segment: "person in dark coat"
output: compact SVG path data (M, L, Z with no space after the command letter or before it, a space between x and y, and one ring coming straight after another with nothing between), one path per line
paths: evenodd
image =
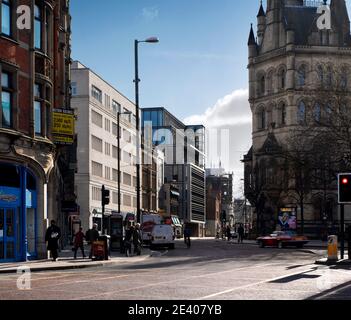
M59 240L61 237L61 232L60 228L56 226L56 222L53 220L51 221L51 225L47 230L45 236L45 240L47 243L47 250L50 251L53 261L57 261L58 256Z
M140 228L140 223L136 224L135 229L134 227L133 237L134 253L138 255L141 255L142 237L141 231Z
M78 232L75 234L74 243L74 259L78 258L77 257L77 252L80 247L82 253L83 259L85 258L84 245L84 240L85 236L83 232L83 228L81 227L80 227Z
M93 253L93 243L98 240L99 236L99 234L98 229L97 231L98 226L95 222L93 225L93 228L88 230L86 234L86 240L90 243L91 247L89 258L90 259L92 259Z
M243 225L241 224L238 229L238 243L243 243L244 235L245 231Z
M126 231L124 244L125 244L126 255L129 256L131 255L132 251L132 247L134 231L134 226L130 226Z

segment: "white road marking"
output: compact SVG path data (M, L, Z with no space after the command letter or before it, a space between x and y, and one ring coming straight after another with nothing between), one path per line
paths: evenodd
M255 268L260 268L268 266L273 266L277 264L275 263L271 263L269 264L263 264L238 268L236 268L229 270L200 275L192 276L186 278L173 280L169 281L164 281L145 285L116 291L105 292L100 294L90 295L77 298L77 300L95 298L99 296L108 295L113 294L117 292L127 292L133 290L142 289L155 286L159 286L176 282L194 279L196 278L200 278L218 275L220 274L236 272L237 271L250 269Z
M206 296L200 298L194 299L192 300L201 300L210 299L214 297L229 293L230 293L237 290L244 289L267 283L272 282L297 275L310 272L311 271L316 271L310 268L304 271L295 272L295 273L288 274L278 277L250 284L242 286L237 287L219 292Z

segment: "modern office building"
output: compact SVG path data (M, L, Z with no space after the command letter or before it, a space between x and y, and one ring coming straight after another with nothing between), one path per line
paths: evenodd
M80 219L85 230L95 223L99 225L99 231L119 237L123 235L123 227L127 221L136 220L137 208L137 188L136 163L137 159L136 132L136 105L90 69L76 60L72 66L72 108L76 110L77 120L76 130L77 140L77 153L78 163L76 177L76 192L78 197L77 201L80 207ZM141 212L158 213L158 196L163 180L163 154L152 147L143 150L139 149L141 161ZM102 210L102 185L110 192L110 204L105 207L104 217ZM117 116L120 112L120 149L118 153L118 125ZM120 155L120 202L119 199L118 175L118 155Z
M144 108L142 111L142 127L145 132L149 132L152 127L152 141L158 150L162 150L165 155L165 162L164 171L165 183L177 184L180 196L179 197L178 215L180 219L187 223L192 227L193 235L200 236L204 236L204 228L206 220L205 185L205 128L202 126L187 126L170 113L165 108Z
M0 117L0 262L24 261L28 259L45 258L47 254L44 235L50 219L55 219L61 227L64 225L61 214L61 199L74 200L73 178L68 147L61 147L53 134L54 109L60 113L66 112L70 123L74 122L69 110L70 29L69 1L59 0L36 1L32 0L18 0L16 1L1 1L0 12L0 86L1 90ZM30 30L21 30L17 28L17 8L21 5L31 6L31 24L35 28Z

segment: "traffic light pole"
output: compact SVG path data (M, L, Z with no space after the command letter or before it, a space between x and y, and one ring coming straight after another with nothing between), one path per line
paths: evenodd
M345 251L345 205L343 204L340 205L341 213L341 232L340 236L341 246L341 257L342 261L344 259Z
M102 233L104 236L105 232L105 224L104 226L105 218L105 210L104 197L105 191L105 187L103 184L102 189L102 194L101 192L102 198Z

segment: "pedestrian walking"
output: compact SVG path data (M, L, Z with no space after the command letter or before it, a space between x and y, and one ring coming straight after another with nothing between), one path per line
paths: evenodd
M131 256L132 252L132 247L134 231L134 226L130 226L126 231L125 240L124 242L125 246L125 253L127 257Z
M86 239L91 246L90 252L89 259L92 259L93 255L93 248L94 242L98 240L99 236L99 234L98 229L97 231L98 226L95 222L93 225L93 228L88 230L86 233Z
M80 227L78 232L74 235L74 259L77 259L77 252L80 247L81 250L83 259L85 258L84 245L84 240L85 236L83 232L83 228L81 227Z
M241 224L238 229L238 243L243 243L245 230L244 229L243 225Z
M138 223L137 223L134 229L133 233L133 237L134 253L135 254L139 256L141 255L142 240L142 236L140 228L140 224Z
M184 228L184 241L188 248L192 247L191 246L191 231L189 227L187 226L189 225L185 225Z
M51 220L51 225L47 230L45 236L45 240L47 243L47 250L50 251L53 261L57 261L58 256L59 240L61 237L61 231L59 227L56 224L55 220Z
M227 240L230 241L231 239L231 229L229 225L228 225L226 229Z

